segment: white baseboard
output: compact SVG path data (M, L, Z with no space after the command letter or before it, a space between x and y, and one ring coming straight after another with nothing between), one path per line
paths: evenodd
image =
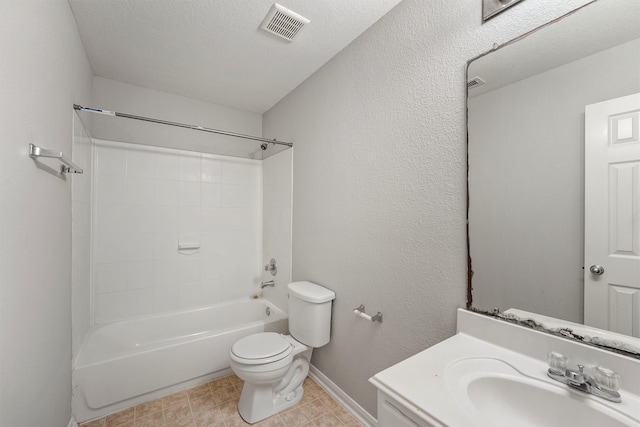
M68 427L78 427L78 425L73 416L74 415L72 415L67 426Z
M377 420L341 389L326 376L314 366L310 364L309 376L331 396L335 400L340 404L363 424L368 427L377 427Z

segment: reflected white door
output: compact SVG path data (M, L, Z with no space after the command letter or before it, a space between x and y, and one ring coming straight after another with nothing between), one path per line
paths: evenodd
M585 317L585 324L640 338L640 144L639 135L640 93L586 106L585 111Z

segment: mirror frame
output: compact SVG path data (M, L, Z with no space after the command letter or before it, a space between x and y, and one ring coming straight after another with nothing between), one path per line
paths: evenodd
M552 329L546 328L543 324L531 319L521 319L515 316L501 312L497 307L492 310L484 310L473 307L473 274L469 228L469 212L470 208L469 177L468 173L470 165L469 160L469 89L467 86L465 101L467 141L467 212L466 216L467 222L466 226L467 234L467 265L468 269L467 276L467 293L466 310L485 315L514 324L565 338L574 341L627 356L636 359L640 359L640 353L596 343L590 342L591 337L586 337L572 332L571 328ZM467 61L465 73L465 83L470 80L469 67L473 62L483 57L513 44L576 13L599 0L591 0L577 8L500 45L496 45L491 49ZM505 7L486 17L484 16L485 6L490 0L483 0L483 20L486 20L505 9ZM516 0L510 3L507 7L517 3L522 0ZM562 319L557 319L562 322Z
M522 1L523 0L482 0L482 18L484 22L504 11L510 7Z

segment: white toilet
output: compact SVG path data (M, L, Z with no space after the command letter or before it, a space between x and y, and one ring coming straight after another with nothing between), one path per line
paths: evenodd
M313 348L323 346L329 342L331 321L331 302L335 297L335 293L321 286L305 281L301 281L288 284L289 331L291 335L283 335L273 332L266 332L254 334L241 339L234 344L230 352L230 365L235 374L245 381L238 406L239 413L247 423L254 423L292 406L300 401L303 395L303 382L308 373Z

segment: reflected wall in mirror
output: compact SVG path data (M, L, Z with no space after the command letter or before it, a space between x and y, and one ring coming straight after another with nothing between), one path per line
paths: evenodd
M595 279L598 286L608 288L607 273L597 277L585 270L585 106L640 93L640 0L596 0L566 16L470 62L468 69L469 240L472 276L471 280L472 308L484 311L518 309L581 324L585 322L585 280ZM628 250L621 257L640 259L640 204L637 192L640 187L640 161L626 160L627 190L617 190L626 209L626 229L620 229L620 238L628 242ZM630 283L618 283L626 291L627 313L615 314L629 317L627 334L640 336L640 273L640 260L629 268ZM630 136L623 142L632 156L640 152L637 136L638 107L623 121L631 126ZM604 311L616 296L607 290L600 302ZM607 260L586 261L606 266ZM613 251L610 239L606 250ZM640 349L640 340L633 341Z

